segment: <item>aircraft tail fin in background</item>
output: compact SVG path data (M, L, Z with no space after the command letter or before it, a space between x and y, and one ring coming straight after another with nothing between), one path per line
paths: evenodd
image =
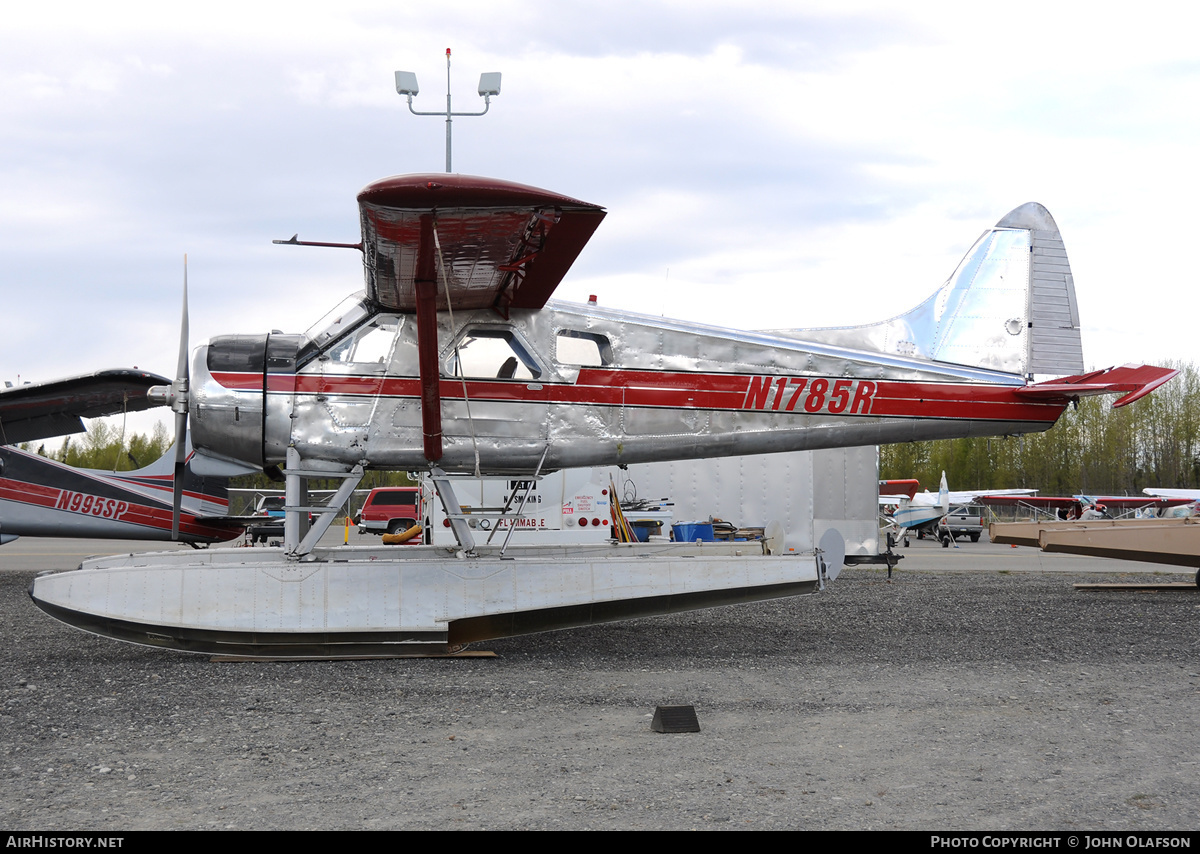
M1000 371L1021 376L1075 374L1084 371L1079 318L1073 279L1062 238L1048 209L1032 201L1013 210L979 238L947 282L926 300L908 312L877 324L831 329L803 330L803 338L847 347Z
M941 475L939 494L939 503L941 507L943 515L949 513L949 490L944 470Z
M188 464L184 471L183 488L190 501L199 505L191 512L206 515L222 515L228 511L228 478L219 476L202 476L193 472L190 462L194 455L190 432L184 438ZM80 469L81 472L114 479L131 486L151 489L156 493L165 488L169 495L174 474L175 448L174 442L160 458L140 468L129 471L117 472Z

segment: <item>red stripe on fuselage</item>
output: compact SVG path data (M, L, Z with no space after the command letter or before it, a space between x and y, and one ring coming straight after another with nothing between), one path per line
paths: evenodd
M982 384L870 380L790 375L714 374L581 368L574 384L546 382L467 379L467 395L473 400L489 401L764 412L803 415L834 415L844 417L915 418L1053 422L1066 406L1067 400L1032 401L1015 394L1019 387ZM420 398L419 378L313 374L269 374L266 385L270 392ZM213 373L213 379L229 390L260 391L263 383L258 373ZM439 390L443 399L463 399L461 379L442 377Z

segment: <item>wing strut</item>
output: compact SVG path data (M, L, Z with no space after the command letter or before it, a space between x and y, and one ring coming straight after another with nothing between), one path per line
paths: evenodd
M421 215L419 245L414 286L418 339L418 352L422 402L423 447L426 460L433 466L444 456L441 410L439 354L437 322L438 269L446 277L446 267L442 260L435 213ZM476 476L479 476L479 451L475 437L465 376L462 381L468 420L471 424L475 460ZM451 289L447 278L446 287L446 299L452 333L454 329ZM456 363L461 366L461 359L455 346Z
M441 413L436 308L437 284L437 269L434 239L434 215L430 213L420 216L420 235L415 280L416 309L424 455L429 463L436 463L443 455L443 437Z

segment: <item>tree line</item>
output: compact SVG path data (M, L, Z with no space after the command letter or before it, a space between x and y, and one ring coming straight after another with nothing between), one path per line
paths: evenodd
M1112 397L1088 397L1068 409L1050 431L1016 436L928 441L886 446L880 448L880 477L886 479L917 478L923 487L935 491L944 470L950 489L1025 487L1037 489L1044 495L1104 494L1113 495L1140 494L1145 487L1200 488L1200 372L1191 363L1167 363L1181 373L1147 397L1121 409L1112 409Z
M124 431L105 420L93 420L88 423L85 433L65 437L59 442L24 443L19 446L22 450L64 463L73 467L109 471L129 471L147 466L162 457L173 443L166 426L160 420L149 434L135 433L126 436Z

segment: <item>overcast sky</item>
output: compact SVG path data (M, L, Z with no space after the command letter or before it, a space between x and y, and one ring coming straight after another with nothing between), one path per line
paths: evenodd
M183 254L189 254L193 344L227 332L301 331L363 282L358 252L272 246L272 238L357 241L356 192L375 178L444 169L444 121L412 116L392 86L394 69L414 70L421 83L418 110L444 109L445 48L452 47L454 109L482 109L474 90L480 71L503 72L503 91L486 117L455 120L454 170L533 184L602 205L610 212L558 296L743 328L859 323L889 316L917 304L943 282L979 233L1026 200L1047 204L1062 231L1075 275L1088 365L1192 358L1197 302L1190 264L1200 172L1196 149L1200 70L1194 14L1183 5L1012 4L845 2L474 2L292 3L58 3L9 5L0 23L0 379L35 381L102 368L136 366L170 375L175 361Z

